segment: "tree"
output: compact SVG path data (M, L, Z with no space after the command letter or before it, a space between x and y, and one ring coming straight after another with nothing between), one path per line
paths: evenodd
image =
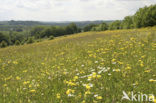
M76 24L73 23L69 24L69 25L65 27L66 34L72 34L80 32L79 31L78 26L77 28Z
M128 29L133 28L133 16L126 16L123 21L122 20L121 27L124 29Z
M84 32L91 31L92 28L96 26L95 24L90 24L86 25L83 29Z
M134 18L134 22L133 20L134 24L134 27L137 28L145 27L152 26L156 25L156 5L152 5L148 7L146 6L143 8L141 8L135 13Z
M27 45L28 44L34 43L34 38L33 37L29 37L27 41Z
M15 45L20 45L20 41L18 40L16 40L15 43Z
M7 42L8 42L8 40L7 36L0 32L0 42L4 41Z
M31 36L33 36L38 39L39 38L41 38L41 33L45 28L42 26L37 26L32 28L30 34L31 32Z
M54 38L54 36L52 34L49 38L49 40L55 39Z
M0 47L3 48L9 45L7 43L6 41L3 41L0 43Z
M117 20L115 21L109 25L109 30L112 30L121 29L121 21Z

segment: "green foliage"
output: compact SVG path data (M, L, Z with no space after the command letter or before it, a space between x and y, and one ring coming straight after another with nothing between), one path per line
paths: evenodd
M121 26L123 30L124 29L129 29L134 28L133 25L133 16L126 16L122 22Z
M93 27L97 26L94 24L90 24L86 26L83 28L83 30L84 32L91 31Z
M121 29L121 21L117 20L115 21L109 25L109 30L114 30Z
M143 8L141 8L135 13L134 18L134 27L137 28L145 27L152 26L156 25L156 5L152 5L148 7L146 6Z
M34 37L29 37L27 41L27 45L28 44L34 43Z
M49 40L55 39L54 38L54 36L52 34L49 38Z
M15 45L20 45L21 44L19 40L16 40L15 43Z
M6 41L3 41L0 43L0 47L3 48L9 45L7 43Z
M42 37L41 32L46 28L42 26L35 26L37 27L33 27L30 32L31 34L31 36L33 36L38 39L39 38L41 38Z
M103 24L100 24L92 28L92 31L103 31L108 30L108 25L105 23L101 23Z
M72 34L80 32L79 31L78 26L77 28L76 24L72 23L65 27L65 30L66 34Z
M6 44L9 44L9 38L7 34L4 34L0 32L0 42L4 41L8 43Z

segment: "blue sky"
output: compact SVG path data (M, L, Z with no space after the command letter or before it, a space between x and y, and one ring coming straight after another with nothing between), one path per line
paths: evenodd
M156 4L156 0L0 0L1 5L0 8L0 21L5 20L26 20L45 21L76 21L95 20L116 20L116 19L120 20L124 18L125 16L129 15L133 15L140 7L144 7L146 5Z

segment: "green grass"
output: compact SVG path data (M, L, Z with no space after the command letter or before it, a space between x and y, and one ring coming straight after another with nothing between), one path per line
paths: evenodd
M82 33L64 37L57 38L53 40L49 41L45 41L28 45L7 47L7 48L0 49L0 103L128 103L131 101L125 100L121 100L123 91L128 92L126 93L133 91L134 93L153 94L156 96L156 28L143 28L145 29L123 30L112 31L98 32L92 32Z

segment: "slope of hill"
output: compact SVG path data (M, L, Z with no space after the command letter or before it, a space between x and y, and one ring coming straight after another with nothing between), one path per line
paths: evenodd
M104 103L127 103L132 102L127 100L121 100L124 91L127 93L131 93L132 91L138 95L145 94L156 94L156 90L155 86L156 80L156 73L155 69L156 57L155 53L156 49L156 27L150 28L127 30L122 30L99 32L91 32L83 33L72 35L65 37L60 37L50 41L46 41L22 46L13 46L1 49L0 50L0 92L0 102L3 103L11 102L18 103L29 103L27 102L36 103Z

